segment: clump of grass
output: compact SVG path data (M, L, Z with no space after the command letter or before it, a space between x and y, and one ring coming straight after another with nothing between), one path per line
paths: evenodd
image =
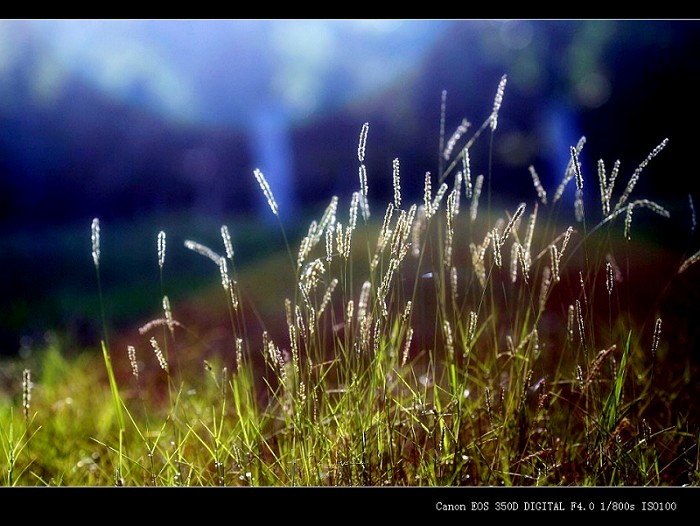
M147 322L133 338L147 337L156 359L137 363L135 342L116 358L110 355L105 331L103 350L110 394L71 394L75 436L62 426L63 413L49 417L69 386L51 378L51 367L67 367L54 350L47 355L34 420L53 423L37 435L25 405L25 434L15 436L16 415L2 406L2 441L9 466L2 477L9 484L246 485L646 485L698 483L698 420L681 395L698 375L688 366L680 373L661 359L670 353L657 312L644 313L656 320L653 330L632 315L630 293L625 287L636 264L630 256L632 210L643 206L667 217L667 210L647 198L629 201L641 172L666 144L666 139L638 166L614 208L611 204L620 162L607 174L602 160L597 164L602 215L594 219L583 210L584 170L580 158L586 138L570 148L571 160L550 202L534 166L528 168L534 189L530 199L479 215L481 193L492 204L490 166L473 179L470 153L483 133L495 134L508 78L501 78L490 115L470 136L471 124L465 118L446 142L446 93L442 98L438 176L426 172L422 203L410 203L400 187L399 159L393 161L394 192L380 223L369 219L370 182L364 162L370 125L362 124L358 143L359 189L351 197L348 218L339 216L340 196L334 196L320 218L312 222L295 255L280 222L295 281L278 291L280 320L259 320L264 330L254 333L248 320L258 314L242 292L228 226L221 226L223 254L190 239L184 246L214 262L228 315L230 347L200 358L198 371L187 371L174 360L188 345L179 335L188 328L175 319L165 288L165 232L158 233L157 250L164 317ZM265 177L257 168L253 173L277 219L280 211ZM576 180L576 206L567 211L561 199L570 179ZM53 452L48 444L55 439L74 443L80 453ZM99 221L92 229L93 256L99 279ZM95 371L78 363L83 382L96 382ZM696 253L678 266L679 275L699 259ZM149 332L163 326L161 343ZM158 402L159 385L168 392L163 402ZM570 225L559 221L561 215L574 219ZM625 263L624 281L617 259ZM661 382L660 367L670 375Z

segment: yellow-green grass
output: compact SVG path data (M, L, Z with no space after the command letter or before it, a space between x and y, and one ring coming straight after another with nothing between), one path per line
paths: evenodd
M70 357L57 341L31 363L16 364L0 404L1 480L8 485L470 485L674 485L699 483L698 373L679 312L664 320L662 305L681 278L687 280L694 266L679 274L683 261L657 259L658 268L671 269L662 280L649 280L648 255L640 255L635 229L625 228L626 210L635 202L635 216L661 211L638 201L627 175L638 176L650 158L636 171L622 171L609 205L583 211L578 222L571 206L536 195L510 203L488 193L490 166L467 168L465 155L482 134L494 136L504 81L493 110L482 127L450 156L440 177L431 176L430 204L444 178L449 187L427 216L400 194L400 166L394 165L395 192L391 215L374 206L369 221L362 216L362 176L357 198L340 200L337 212L320 210L305 241L286 239L288 253L240 270L224 241L199 263L210 266L215 289L188 302L173 303L148 330L111 335L106 319L101 351ZM569 176L578 189L598 188L598 180L579 166L580 149L572 148ZM471 218L467 180L475 184L477 171L486 173L477 218ZM166 246L162 260L161 296L168 296L168 252L185 248ZM99 250L108 250L108 231L101 231L105 246L93 245L98 281L100 274ZM274 191L255 173L275 215ZM357 164L362 168L368 131L363 126ZM33 385L22 385L22 369L30 368ZM130 362L126 346L134 345L135 361ZM609 172L601 190L606 196Z

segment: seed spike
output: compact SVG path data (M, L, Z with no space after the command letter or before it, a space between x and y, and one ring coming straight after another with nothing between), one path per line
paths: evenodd
M226 253L226 257L231 261L233 261L234 253L232 242L228 227L225 225L221 225L221 234L225 249Z
M430 172L426 172L425 176L424 191L424 206L427 220L432 216L432 189L431 176Z
M166 235L164 231L159 231L157 238L157 243L158 263L161 270L163 269L164 265L166 249Z
M26 422L28 421L30 412L31 394L33 384L31 380L31 373L30 369L23 369L23 379L22 383L23 391L23 414Z
M537 195L541 202L545 205L547 204L547 195L545 190L543 187L538 174L535 169L531 164L528 168L532 178L534 187L536 191Z
M99 267L100 251L100 224L98 218L94 218L92 221L91 228L92 255L95 267Z
M693 199L691 194L688 194L690 211L691 213L691 233L695 231L697 225L696 214Z
M507 80L507 75L503 75L500 80L494 100L493 109L490 118L490 125L492 132L495 132L497 127L498 121L498 113L502 104L503 97L506 84Z
M583 178L580 165L579 158L579 153L575 147L571 146L570 148L571 160L576 180L576 186L578 191L583 191Z
M656 321L655 326L652 344L652 350L651 348L652 358L656 357L655 356L660 342L661 332L661 325L662 321L660 317Z
M668 142L667 138L657 145L645 159L635 170L628 183L623 194L620 198L615 208L616 211L622 208L622 206L626 203L636 184L643 170L653 158L657 156L661 152Z
M198 253L203 256L208 258L218 265L220 264L221 256L209 248L199 243L195 242L191 240L185 240L184 244L186 248L193 251Z
M401 205L401 199L400 176L400 167L399 159L395 158L393 161L393 178L394 200L395 208L400 209Z
M127 348L127 353L128 357L131 367L133 376L138 380L139 375L138 364L136 357L136 351L134 346L129 345Z
M570 158L566 168L564 177L560 184L557 188L553 198L553 203L556 203L562 196L567 186L570 181L574 176L573 158ZM586 142L586 137L582 136L579 140L575 148L576 156L580 155L582 149Z
M684 272L692 265L699 261L700 261L700 251L698 251L684 261L680 267L678 271L678 275Z
M455 146L460 139L467 131L471 124L467 119L463 119L459 125L450 137L448 141L443 152L443 158L445 161L449 161Z
M257 168L254 171L254 175L260 186L268 202L270 208L274 215L279 216L278 207L268 183L263 173Z
M479 200L482 188L484 178L483 174L479 174L476 179L475 184L473 191L472 200L470 208L470 218L471 222L476 221L478 210Z
M156 357L160 366L164 371L168 372L168 365L157 341L154 336L150 338L150 343L154 351Z
M365 122L362 126L360 133L359 139L358 150L358 159L360 163L364 163L365 155L365 151L368 132L369 127L369 123Z

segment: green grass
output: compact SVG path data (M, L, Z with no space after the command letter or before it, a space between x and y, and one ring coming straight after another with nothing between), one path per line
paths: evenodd
M390 214L374 211L370 220L355 208L357 226L346 234L351 221L341 209L320 214L304 241L289 249L288 257L275 257L238 270L236 256L225 252L224 243L214 249L226 263L225 273L206 257L201 260L222 285L195 305L218 322L200 331L178 315L186 310L178 303L173 305L174 322L163 321L144 334L110 335L106 319L101 351L69 352L58 339L30 361L7 362L3 369L9 380L0 401L0 480L7 485L251 485L255 486L328 485L692 485L700 483L697 366L692 363L692 344L682 345L682 327L660 322L662 296L677 275L660 284L634 272L641 262L638 245L625 234L625 212L636 197L622 198L619 215L612 215L627 179L613 188L611 210L588 210L576 221L573 209L559 201L538 202L536 191L515 223L518 202L497 208L498 196L489 194L491 167L472 167L471 184L477 168L486 174L477 219L470 218L470 205L477 199L467 192L467 177L457 184L457 174L480 135L496 133L493 114L446 162L440 177L450 184L431 215L403 201ZM598 186L592 175L578 172L578 152L572 151L571 185L584 178L587 192ZM25 416L21 369L32 370L31 399ZM160 293L168 294L168 254L182 247L167 246ZM132 375L125 342L135 346L139 376ZM640 304L639 284L658 302ZM164 355L162 365L154 357L151 337ZM102 251L109 251L109 232L104 229ZM433 175L431 201L441 182ZM634 220L648 212L643 206L635 209Z

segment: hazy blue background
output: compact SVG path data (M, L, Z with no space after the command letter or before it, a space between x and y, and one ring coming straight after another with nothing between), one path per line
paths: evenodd
M437 172L440 93L447 89L447 134L465 117L476 127L489 115L500 76L509 75L493 151L495 192L504 197L535 199L527 167L534 163L548 190L558 185L569 157L569 147L582 135L589 137L581 161L594 200L595 162L602 157L609 167L619 157L625 182L638 163L666 136L670 145L644 172L635 195L653 198L673 212L665 242L687 248L689 241L688 193L699 199L697 158L700 74L700 23L693 21L288 20L222 21L0 20L0 354L11 354L40 342L48 330L66 331L80 341L90 341L98 318L89 236L90 219L99 215L103 226L103 271L111 321L127 324L158 308L159 286L154 239L161 228L168 233L169 292L177 299L210 281L211 269L181 246L185 237L218 245L218 227L224 222L231 224L239 260L245 263L279 247L262 240L280 241L268 227L271 217L251 172L259 166L269 180L291 233L337 193L344 209L357 185L357 137L362 123L370 122L367 159L371 200L382 204L390 194L392 159L399 157L405 197L421 196L424 171ZM486 171L488 148L476 148L471 162L476 173Z

